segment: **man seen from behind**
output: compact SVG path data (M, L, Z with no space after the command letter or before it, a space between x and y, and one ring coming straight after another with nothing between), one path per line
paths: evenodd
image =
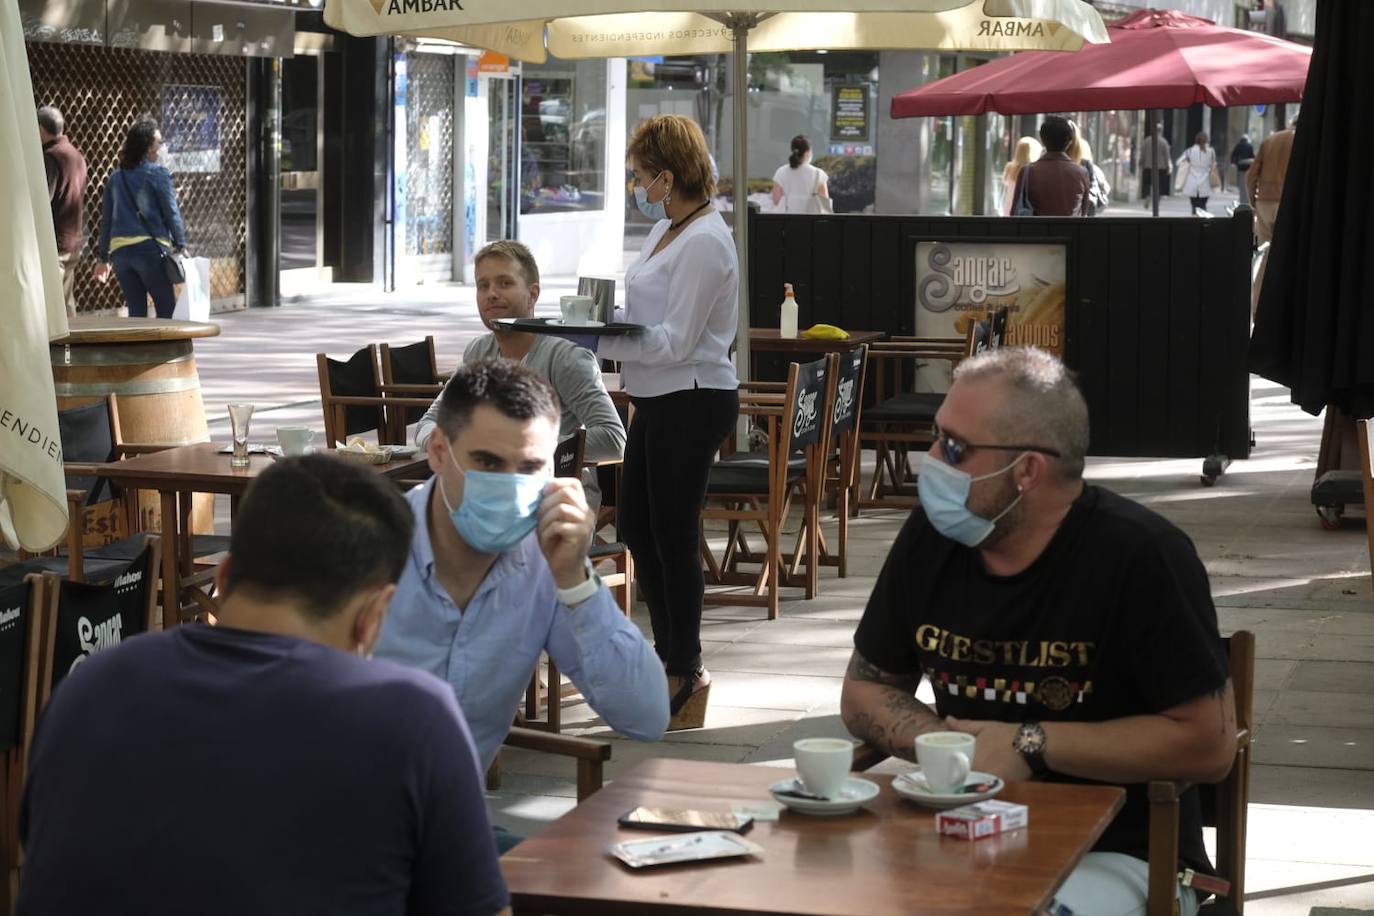
M218 573L223 600L218 626L186 625L143 636L91 657L61 681L39 724L22 811L21 833L26 851L17 912L34 916L92 914L281 914L375 914L385 916L510 913L484 806L482 776L468 729L447 685L420 671L369 658L407 556L413 522L393 483L341 459L318 455L281 461L257 478L235 518L230 555Z

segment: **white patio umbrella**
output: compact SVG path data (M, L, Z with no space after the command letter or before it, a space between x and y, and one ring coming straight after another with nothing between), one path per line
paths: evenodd
M10 547L35 551L49 548L62 539L67 523L65 488L53 378L48 349L49 339L68 333L60 270L35 113L34 99L17 0L0 0L0 151L0 199L6 203L0 222L0 533Z
M526 62L543 62L549 54L564 59L734 53L734 207L737 217L735 236L741 273L738 340L745 341L748 335L746 109L748 52L822 49L1031 50L1077 51L1085 41L1100 43L1109 40L1099 13L1082 0L326 0L324 19L332 26L358 36L396 34L443 38L495 51ZM747 344L739 348L741 377L748 377Z

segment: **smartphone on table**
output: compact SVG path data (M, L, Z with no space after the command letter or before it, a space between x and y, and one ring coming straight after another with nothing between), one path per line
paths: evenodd
M628 811L617 820L622 827L673 832L688 832L710 830L722 830L744 833L753 826L753 817L726 812L718 812L684 809L654 808L641 806Z

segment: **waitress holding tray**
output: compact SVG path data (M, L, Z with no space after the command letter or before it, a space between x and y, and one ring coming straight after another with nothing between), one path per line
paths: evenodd
M724 438L733 431L738 413L737 375L730 353L737 325L738 262L731 232L711 203L715 188L710 158L700 127L687 117L669 115L651 118L638 126L628 145L627 159L635 179L634 193L640 210L657 222L625 277L625 320L645 326L644 331L626 337L598 337L597 355L621 362L621 380L636 409L627 433L619 511L619 534L634 556L638 585L650 611L655 647L668 673L672 730L703 726L711 678L701 664L700 631L704 581L699 550L699 525L710 469Z

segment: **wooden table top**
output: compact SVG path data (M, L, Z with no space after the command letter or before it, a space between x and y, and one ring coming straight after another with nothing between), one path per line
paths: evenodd
M892 776L874 776L881 794L854 816L814 817L784 812L779 821L757 823L745 837L765 848L762 856L632 870L605 853L607 845L654 836L648 831L619 828L617 818L638 805L729 811L732 802L772 801L766 787L795 773L784 768L652 758L615 780L536 836L523 842L500 860L516 913L567 914L709 913L903 916L924 913L1028 914L1041 908L1118 812L1125 795L1120 788L1023 782L1009 784L998 798L1029 805L1028 828L973 842L936 834L933 812L901 799L890 786Z
M887 336L887 332L859 330L850 330L848 339L841 340L827 340L798 337L794 338L782 338L778 328L750 328L750 344L752 350L760 352L820 353L846 352L865 344L875 342Z
M219 336L220 325L210 322L140 318L126 318L115 316L69 318L69 335L50 341L51 345L81 345L111 343L140 343L170 341Z
M98 472L130 488L237 495L243 493L255 477L274 464L276 459L264 454L250 454L250 465L244 468L230 467L230 455L220 453L223 443L197 443L141 455L102 466ZM394 460L383 465L361 464L380 474L391 477L406 477L409 472L427 472L427 460L422 452L412 458Z

